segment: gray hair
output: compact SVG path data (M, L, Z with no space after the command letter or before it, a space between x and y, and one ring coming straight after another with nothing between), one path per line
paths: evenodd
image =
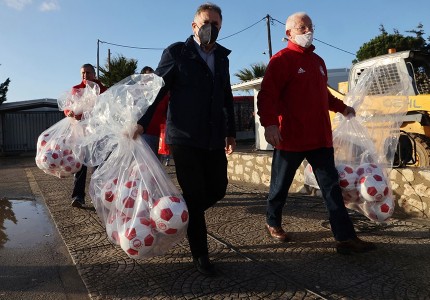
M204 4L203 4L198 7L194 17L194 19L199 16L201 12L205 11L210 10L214 11L219 14L221 21L222 19L222 12L220 7L215 4L208 2Z
M286 31L289 30L293 29L296 25L296 21L298 18L302 19L307 17L307 18L311 19L310 18L307 13L303 12L296 12L288 17L286 21Z

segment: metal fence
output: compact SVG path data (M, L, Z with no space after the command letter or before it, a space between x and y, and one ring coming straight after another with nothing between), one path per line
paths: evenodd
M65 117L63 111L45 111L41 112L33 111L19 111L17 112L7 112L0 115L1 125L1 135L0 152L4 153L13 152L27 152L36 151L36 145L39 135L45 130Z

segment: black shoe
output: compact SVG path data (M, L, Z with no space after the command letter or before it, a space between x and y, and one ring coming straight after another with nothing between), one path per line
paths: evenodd
M337 253L341 254L362 253L370 251L376 249L376 245L373 243L364 241L356 237L357 238L350 239L350 240L337 242L336 247L336 249Z
M71 205L72 207L83 208L85 204L85 203L84 199L77 197L75 197L72 201Z
M195 266L199 273L203 274L203 275L211 277L216 275L216 271L214 266L210 261L207 255L203 255L205 256L201 256L198 258L193 258L193 262Z

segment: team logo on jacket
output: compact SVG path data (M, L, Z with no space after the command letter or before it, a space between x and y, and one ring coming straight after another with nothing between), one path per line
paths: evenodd
M323 76L325 76L325 74L324 70L322 66L320 66L320 71Z
M307 72L305 70L300 67L298 71L298 74L301 74Z

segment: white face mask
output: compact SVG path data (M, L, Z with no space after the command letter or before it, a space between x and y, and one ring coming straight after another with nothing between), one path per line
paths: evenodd
M296 35L294 39L297 44L305 48L307 48L312 44L313 40L313 32L309 31L309 32L300 35Z

